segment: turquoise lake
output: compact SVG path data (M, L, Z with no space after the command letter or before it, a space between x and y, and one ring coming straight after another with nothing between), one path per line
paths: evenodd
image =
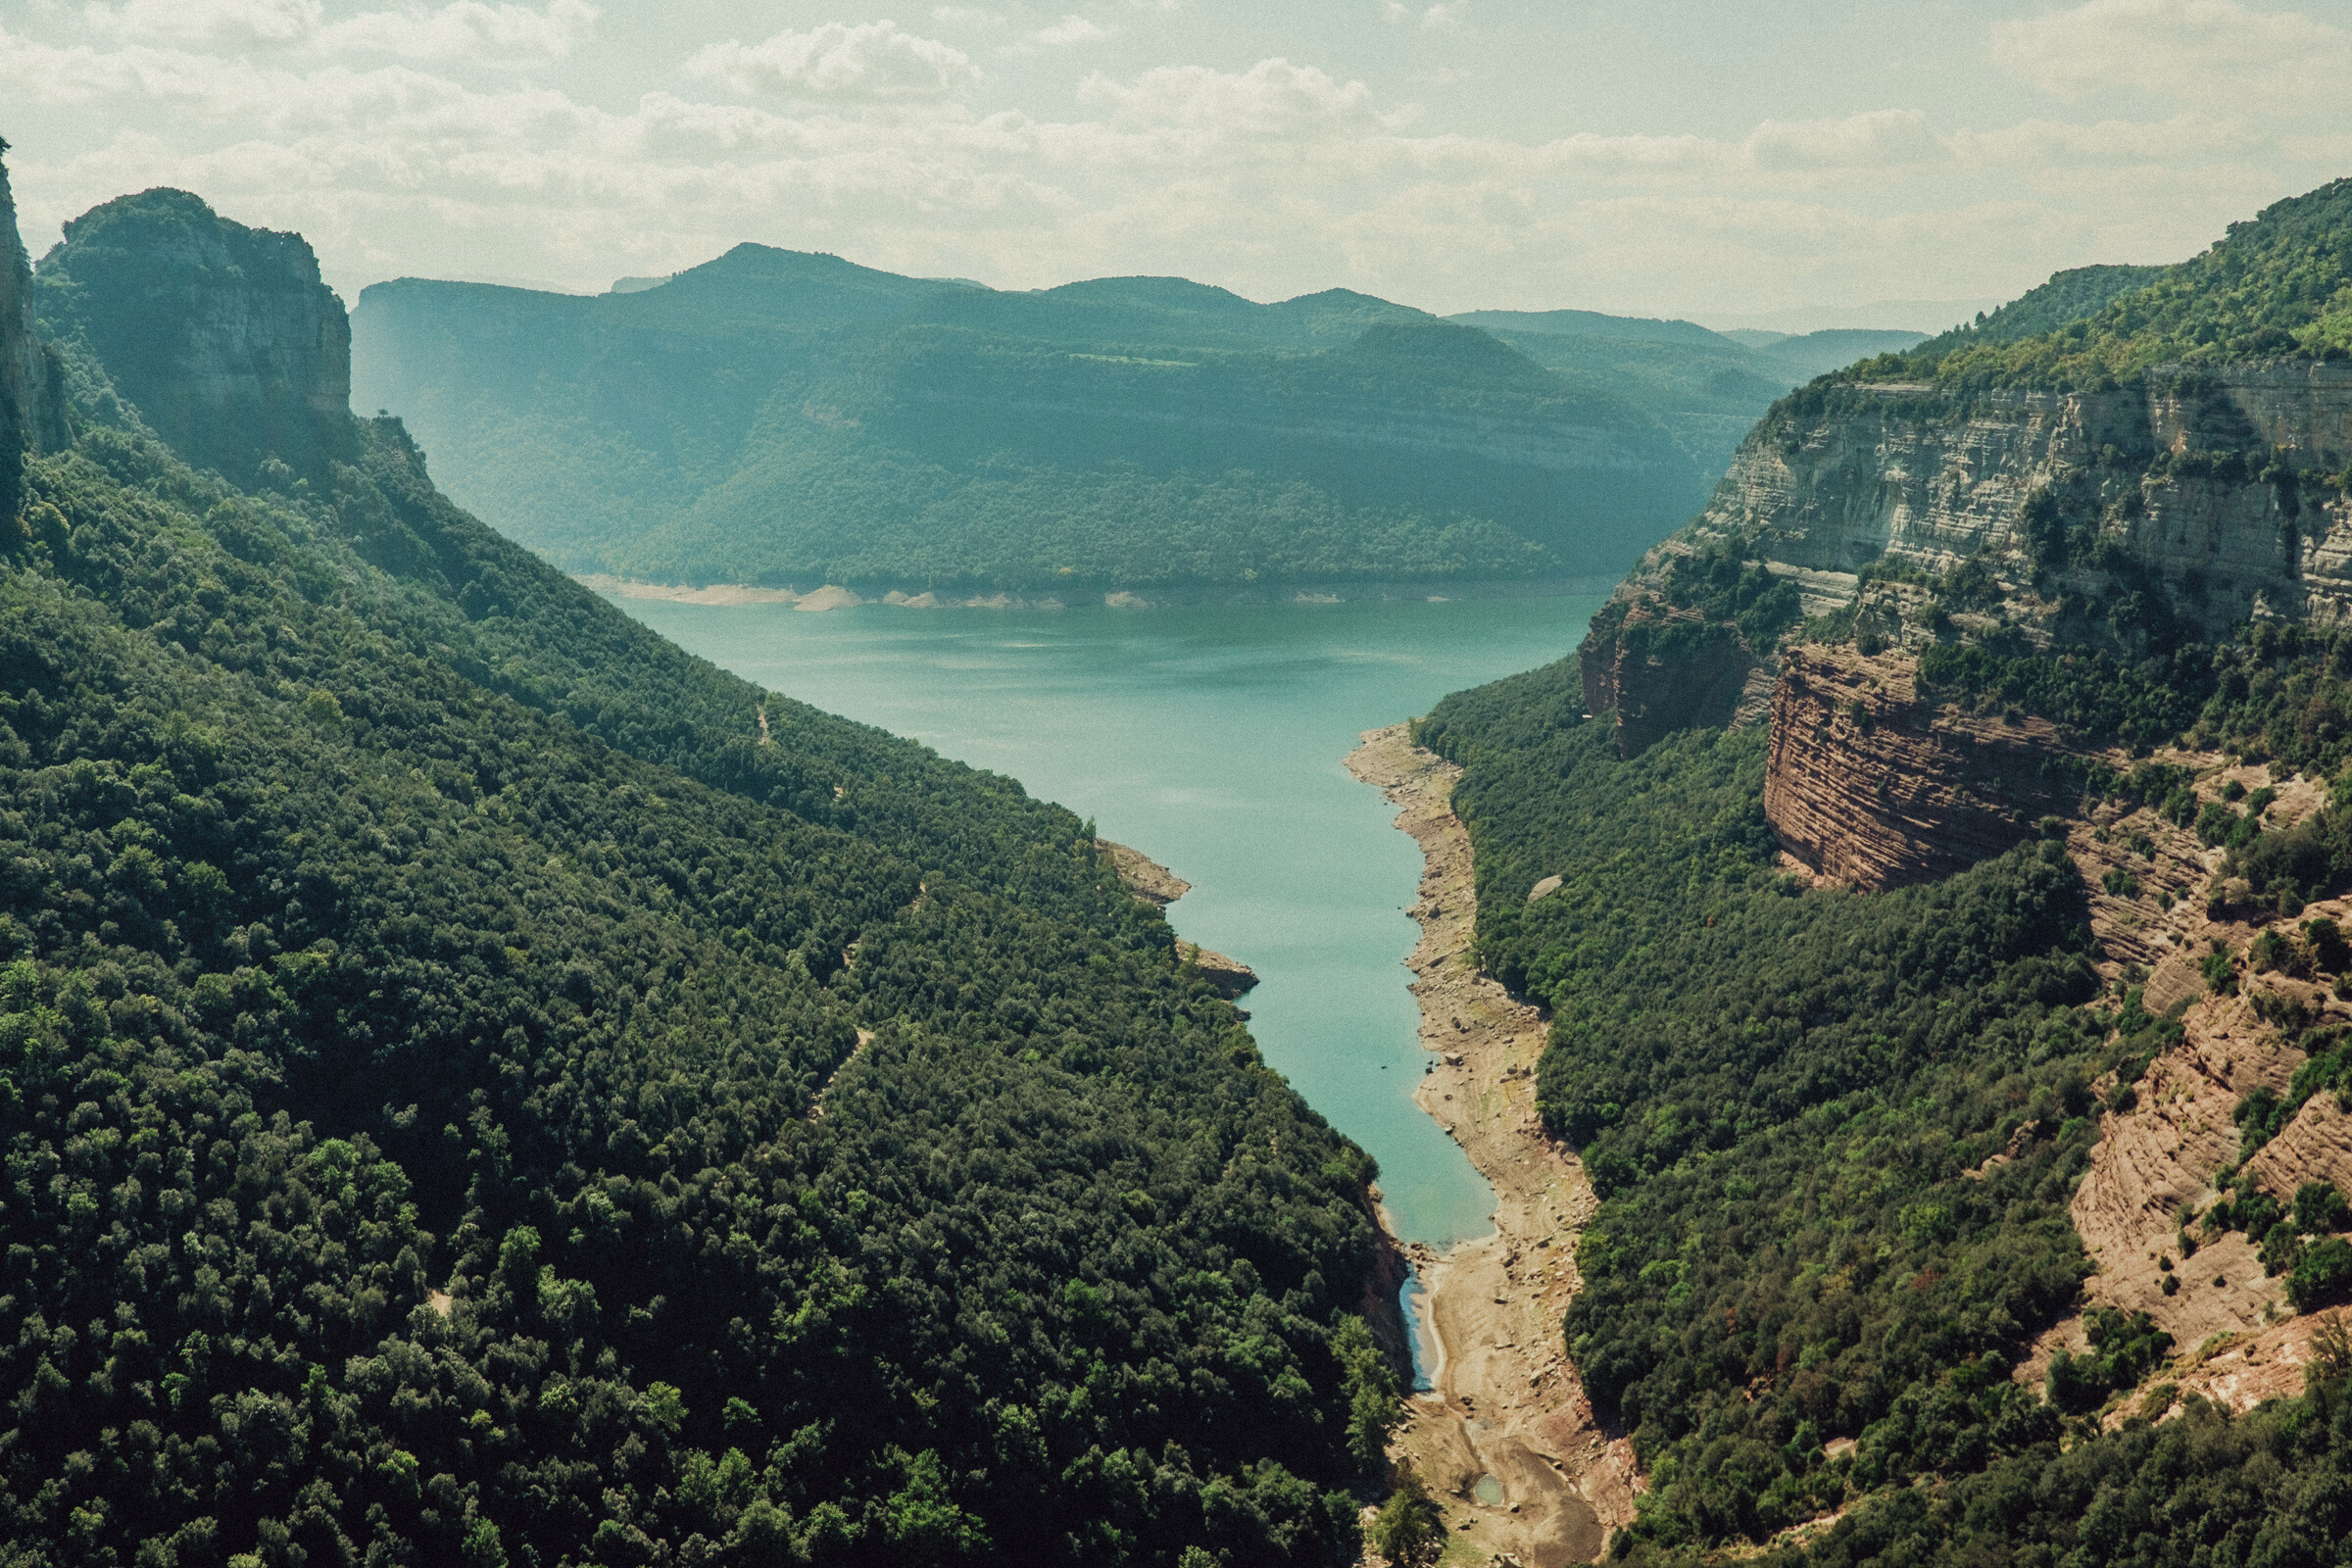
M1573 651L1602 596L1401 603L1052 611L905 610L875 605L812 614L780 605L717 606L619 599L620 608L677 643L758 684L925 743L948 757L1011 776L1166 865L1194 886L1169 913L1181 936L1250 963L1262 981L1243 1002L1263 1054L1323 1115L1376 1156L1386 1204L1399 1238L1443 1247L1491 1231L1492 1193L1458 1149L1410 1100L1424 1063L1403 959L1417 938L1407 914L1422 868L1416 845L1393 827L1394 808L1341 765L1361 732L1426 712L1442 695L1559 659Z

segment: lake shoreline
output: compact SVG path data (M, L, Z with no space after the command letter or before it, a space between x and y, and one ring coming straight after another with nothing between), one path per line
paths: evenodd
M598 573L580 573L572 579L594 592L612 598L715 606L781 605L802 612L825 612L876 605L914 610L1060 611L1077 607L1142 611L1201 606L1262 607L1565 597L1609 594L1619 579L1612 577L1512 580L1364 581L1176 585L1124 589L1074 586L1023 593L1005 590L869 589L865 592L828 582L808 589L744 584L669 584Z
M1495 1192L1494 1233L1440 1251L1418 1243L1405 1246L1423 1286L1433 1390L1411 1397L1391 1453L1415 1465L1446 1509L1449 1534L1543 1568L1599 1557L1610 1532L1632 1521L1638 1483L1630 1440L1602 1430L1560 1343L1560 1319L1579 1283L1573 1256L1577 1235L1597 1205L1577 1156L1543 1134L1535 1105L1534 1064L1546 1036L1544 1016L1478 971L1468 952L1476 913L1469 840L1449 803L1457 768L1411 743L1407 724L1365 732L1345 765L1400 808L1395 824L1423 850L1424 873L1411 913L1422 933L1410 958L1423 1047L1437 1056L1414 1099L1459 1145ZM1500 1482L1500 1497L1479 1495L1482 1476Z

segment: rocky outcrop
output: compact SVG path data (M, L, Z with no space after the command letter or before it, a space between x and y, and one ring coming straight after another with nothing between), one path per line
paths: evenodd
M328 463L356 455L356 433L350 415L350 331L341 302L321 279L316 257L302 236L247 227L219 217L198 196L158 188L105 204L67 224L64 241L43 258L34 287L43 330L55 341L79 340L152 430L195 466L213 467L238 482L323 478ZM274 459L292 471L282 474L267 466Z
M2072 814L2080 804L2082 756L2066 745L2048 721L2027 715L1981 715L1920 700L1915 689L1913 660L1895 653L1867 658L1851 648L1809 645L1788 651L1773 701L1764 804L1767 820L1786 851L1816 874L1861 889L1881 889L1936 879L2012 847L2045 814Z
M2138 385L2075 393L2012 390L1962 395L1916 383L1849 383L1799 392L1753 430L1702 514L1636 570L1635 591L1672 557L1725 545L1798 584L1808 615L1853 604L1865 568L1934 577L1975 561L1984 569L1960 603L1922 604L1920 618L1890 629L1906 643L1935 640L1932 610L2010 620L2031 640L2046 640L2068 595L2084 604L2137 587L2133 567L2156 574L2170 595L2169 610L2210 634L2250 615L2340 621L2352 615L2352 507L2298 483L2298 473L2340 472L2352 454L2352 361L2295 359L2151 370ZM2116 547L2107 567L2082 565L2101 542ZM2108 634L2129 644L2129 616Z
M1165 867L1128 846L1098 837L1097 849L1107 857L1126 890L1138 901L1162 909L1191 891L1191 885ZM1258 984L1258 975L1243 961L1181 940L1176 944L1179 960L1194 968L1228 1000L1236 1000Z
M1162 908L1191 892L1191 885L1167 868L1128 846L1098 837L1097 848L1108 857L1122 883L1136 900Z
M35 330L29 268L18 229L12 192L4 165L0 167L0 520L14 515L20 499L20 454L62 446L67 438L59 366L43 347Z
M1258 977L1250 967L1240 960L1194 944L1178 942L1178 956L1184 963L1193 967L1227 1000L1236 1000L1258 984Z
M1721 725L1731 720L1757 661L1736 628L1649 598L1635 603L1614 627L1589 636L1578 653L1588 713L1612 713L1618 755L1630 759L1675 730L1701 725Z

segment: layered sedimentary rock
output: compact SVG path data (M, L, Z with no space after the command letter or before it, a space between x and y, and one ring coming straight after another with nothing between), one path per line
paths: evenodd
M1758 662L1735 627L1709 621L1696 612L1646 600L1636 604L1611 633L1590 637L1580 650L1580 673L1589 713L1612 713L1619 756L1634 757L1673 731L1699 725L1728 723Z
M1867 659L1850 648L1810 645L1788 651L1774 696L1764 803L1767 819L1785 849L1817 874L1862 889L1885 889L1945 876L2017 844L2042 814L2071 813L2080 803L2080 759L2045 719L1980 715L1920 700L1914 687L1914 661L1894 653Z
M2148 568L2165 579L2175 612L2212 632L2250 615L2341 620L2352 614L2352 509L2299 486L2298 473L2341 470L2352 456L2352 362L2297 359L2150 370L2143 384L2093 392L1991 391L1966 397L1919 384L1855 382L1790 398L1753 431L1706 509L1690 527L1660 547L1628 583L1637 592L1673 557L1721 542L1798 583L1809 615L1853 603L1863 568L1940 574L1973 560L1986 568L1976 604L1942 608L2010 615L2031 638L2063 595L2088 601L2126 589L2131 567ZM2082 564L2100 542L2118 548L2105 568ZM1922 622L1888 628L1913 643L1934 635ZM2043 604L2023 598L2040 574Z
M329 461L352 457L355 441L349 416L350 330L340 300L322 281L315 255L301 235L249 228L220 219L198 196L159 188L105 204L66 225L66 239L42 259L34 294L44 335L54 341L83 340L150 428L191 462L248 483L269 477L262 466L274 457L300 477L321 477Z

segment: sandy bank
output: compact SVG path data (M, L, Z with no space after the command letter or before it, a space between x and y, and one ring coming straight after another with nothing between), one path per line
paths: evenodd
M1412 912L1423 933L1410 958L1424 1046L1439 1056L1416 1096L1496 1190L1495 1234L1438 1254L1413 1246L1438 1353L1433 1394L1415 1396L1392 1451L1415 1464L1446 1507L1449 1528L1480 1554L1507 1553L1536 1568L1596 1559L1609 1531L1632 1520L1636 1486L1631 1445L1600 1430L1561 1344L1560 1321L1578 1283L1573 1257L1576 1236L1596 1204L1577 1157L1543 1135L1535 1110L1534 1064L1545 1038L1543 1017L1477 971L1468 955L1475 913L1470 844L1448 802L1458 769L1411 744L1406 725L1368 732L1346 765L1401 808L1396 823L1422 846L1426 869ZM1503 1486L1500 1502L1481 1501L1475 1484L1490 1474Z

